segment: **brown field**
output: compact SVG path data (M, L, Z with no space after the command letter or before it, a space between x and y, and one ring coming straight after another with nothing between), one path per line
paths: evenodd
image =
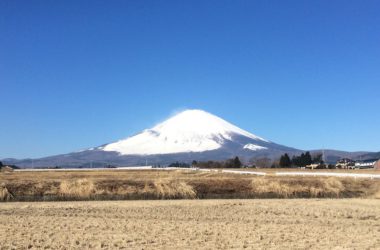
M0 249L141 249L380 249L380 200L372 199L267 199L263 200L179 200L133 201L27 202L0 203Z
M126 200L149 199L223 199L232 198L236 199L255 198L372 198L380 197L380 179L374 179L327 177L285 177L270 175L266 177L228 173L175 170L166 171L150 170L105 170L99 171L23 172L0 172L0 201L46 201L69 200Z
M342 173L353 173L358 174L356 173L365 174L380 174L380 170L374 169L373 168L369 169L311 169L291 168L242 168L238 168L240 169L235 169L233 170L247 171L251 171L264 172L268 174L271 174L277 172L307 172L305 173L312 172L317 172L315 173L321 172Z
M380 199L380 180L324 177L280 177L272 175L265 177L227 173L174 170L167 171L147 170L127 170L123 171L106 170L102 171L22 172L0 172L0 201L15 201L13 202L0 202L0 249L145 249L380 249ZM52 201L50 202L14 202L16 201ZM335 199L348 197L361 199ZM135 201L109 201L126 199ZM298 199L300 198L325 198L323 199ZM97 200L95 201L71 201L73 200ZM269 199L247 199L249 198L273 198ZM160 200L162 199L183 199L181 200Z

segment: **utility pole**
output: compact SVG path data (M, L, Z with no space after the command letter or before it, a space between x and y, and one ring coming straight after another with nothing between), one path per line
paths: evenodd
M325 154L325 149L323 148L322 154L322 158L325 165L325 168L328 168L328 166Z

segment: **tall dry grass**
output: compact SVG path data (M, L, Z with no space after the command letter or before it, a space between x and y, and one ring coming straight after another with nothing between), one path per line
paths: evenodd
M256 177L249 175L228 174L215 172L177 171L126 171L62 172L26 172L0 173L1 183L6 183L0 189L0 201L43 201L66 200L117 200L158 199L216 199L257 198L351 198L357 197L366 198L380 198L380 181L367 179L310 177L278 177L274 176Z
M64 197L83 199L88 199L93 195L96 193L96 188L94 182L90 180L86 179L79 179L75 180L65 180L61 182L59 189L59 194Z
M309 197L313 198L330 197L334 197L338 198L345 189L345 188L341 180L333 177L324 179L316 179L312 181L305 182L301 182L297 183L296 181L283 179L284 180L265 178L267 177L260 177L258 178L254 178L251 183L251 190L255 196L256 195L261 198L268 198L272 197L277 198L296 198Z
M13 199L14 197L11 193L7 188L5 184L3 183L1 184L0 185L0 201L9 201Z
M157 198L162 199L192 199L196 198L197 195L195 189L190 185L183 181L173 180L174 179L170 180L158 180L153 182L153 193Z
M196 190L186 182L179 179L167 178L160 178L156 180L147 181L143 184L139 183L115 183L115 185L102 184L98 183L83 186L71 184L72 190L64 192L65 196L70 195L76 197L90 197L102 199L105 197L119 199L192 199L197 198ZM61 185L61 191L68 189L64 181ZM87 187L86 191L81 189ZM79 192L83 195L78 195ZM62 187L63 183L65 187Z
M380 190L378 190L373 196L373 198L378 199L380 199Z

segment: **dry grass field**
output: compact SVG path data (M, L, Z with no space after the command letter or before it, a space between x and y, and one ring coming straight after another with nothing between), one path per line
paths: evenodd
M380 199L380 180L329 177L259 176L229 173L174 170L167 171L147 170L99 171L21 172L0 172L0 201L14 201L12 202L0 202L0 249L174 249L380 249ZM355 197L360 199L335 199ZM272 198L270 199L247 199L249 198ZM28 201L51 201L49 202L26 202Z
M159 199L187 199L268 198L371 198L380 197L380 179L374 179L330 177L314 177L280 176L269 175L265 177L232 173L190 171L182 170L166 170L162 171L154 170L104 170L100 171L19 172L0 172L0 201L46 201L69 200L116 200Z
M341 173L350 173L359 174L357 173L364 174L380 174L380 171L376 169L311 169L291 168L242 168L238 168L240 169L235 169L233 170L248 171L253 171L264 172L268 174L272 174L276 172L303 172L308 173L313 172L317 173L320 172Z
M380 200L370 199L268 199L264 200L177 200L131 201L25 202L0 203L0 249L145 249L380 249Z

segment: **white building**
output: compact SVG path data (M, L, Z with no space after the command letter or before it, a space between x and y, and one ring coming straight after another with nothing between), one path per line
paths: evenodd
M377 159L369 159L371 160L357 161L355 164L355 168L374 168L375 165L377 161Z

